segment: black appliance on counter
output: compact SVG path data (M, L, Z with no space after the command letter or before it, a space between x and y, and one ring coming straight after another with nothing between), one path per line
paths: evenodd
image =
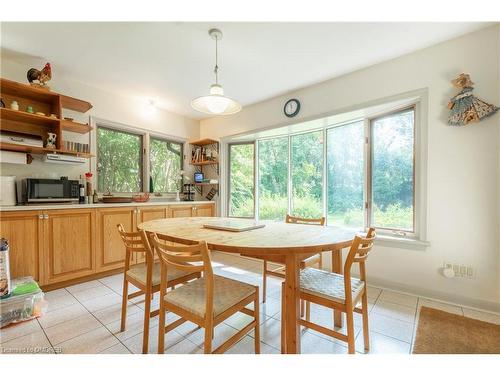
M194 201L195 193L195 185L193 184L184 184L183 187L183 200L186 201Z
M28 178L21 181L22 183L21 192L22 190L21 202L25 204L42 203L52 203L75 202L79 201L79 180L69 180L65 178L57 179L42 179Z

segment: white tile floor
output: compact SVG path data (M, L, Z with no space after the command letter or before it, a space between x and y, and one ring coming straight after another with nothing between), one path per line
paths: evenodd
M127 315L127 329L120 333L122 274L80 284L46 293L48 311L38 319L4 328L0 332L0 347L4 353L15 352L68 353L96 353L119 354L142 353L142 341L144 298L138 297L129 303ZM370 286L368 290L371 348L370 353L410 353L413 343L419 308L424 305L473 318L500 324L500 315L487 313ZM280 300L281 280L268 278L268 301L261 305L261 353L278 354L280 350ZM215 273L261 286L261 262L222 253L213 253ZM166 336L166 353L202 353L203 330L190 323L184 323ZM301 339L302 353L347 353L347 347L345 343L311 330L303 330ZM249 316L237 313L215 329L214 348L249 322ZM332 327L332 311L314 304L311 309L311 319L315 322ZM227 353L253 353L253 330L233 347ZM151 319L149 352L157 353L158 317ZM355 319L356 348L359 353L364 353L360 316ZM155 309L158 305L158 293L152 302ZM170 313L167 319L175 319ZM134 291L134 287L129 287L130 292Z

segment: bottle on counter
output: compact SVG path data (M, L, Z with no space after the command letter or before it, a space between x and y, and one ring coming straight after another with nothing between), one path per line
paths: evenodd
M84 204L85 202L85 187L83 183L79 183L79 202L80 204Z
M93 199L92 203L99 203L99 198L96 190L94 190L93 195Z
M93 174L91 172L87 172L86 174L85 172L85 194L87 203L92 203L93 198L92 193L93 189L92 182L92 178Z

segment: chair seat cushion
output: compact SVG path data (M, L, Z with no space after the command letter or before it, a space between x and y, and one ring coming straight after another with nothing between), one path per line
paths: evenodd
M306 268L300 272L300 286L301 292L303 292L344 304L345 302L345 296L344 275L333 273L313 268ZM351 277L351 285L353 300L353 304L362 293L365 283L359 279Z
M142 284L146 284L147 280L146 276L147 274L147 269L145 261L144 263L133 265L126 273L127 276L138 282ZM155 286L160 285L161 281L161 264L158 262L154 262L153 266L152 285ZM190 273L172 268L171 266L168 270L167 275L169 281L183 277Z
M256 292L256 287L252 285L235 280L220 276L214 275L213 312L214 318L228 309ZM181 286L167 293L164 298L167 303L174 305L195 315L203 318L205 316L206 304L206 279L203 277Z

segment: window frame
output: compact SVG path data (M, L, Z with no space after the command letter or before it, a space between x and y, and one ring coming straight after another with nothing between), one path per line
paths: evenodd
M364 207L363 210L364 218L363 222L365 231L369 226L365 225L368 223L367 218L367 211L366 207L367 201L367 176L368 160L366 132L366 118L356 118L358 119L353 119L336 124L333 126L326 126L324 129L324 184L327 187L323 189L324 197L324 214L327 226L328 225L329 213L328 209L329 205L329 201L328 170L328 132L333 129L358 123L363 122L363 171L363 203Z
M287 135L279 135L281 136L269 137L262 137L255 141L255 169L255 184L257 184L260 186L260 163L258 158L259 156L259 149L261 141L267 141L281 138L286 139L287 145L287 213L289 214L291 210L290 209L292 202L291 191L292 188L290 159L291 155L291 136ZM254 218L260 218L260 188L259 188L257 189L256 185L254 187L255 191L254 195L256 200Z
M126 194L136 194L142 191L122 192L111 191L109 190L100 191L99 184L99 172L98 168L99 160L99 137L98 133L100 128L119 133L137 136L140 141L140 158L139 162L140 174L140 187L144 190L145 180L144 182L145 172L144 155L145 145L144 138L143 134L115 127L100 124L96 126L96 178L97 182L96 184L98 193Z
M149 181L151 174L151 141L155 140L158 141L163 141L161 142L176 144L180 146L180 171L184 170L184 143L167 138L164 136L158 135L154 133L148 133L148 145L147 150L148 162L147 181L148 179L147 185L149 192ZM174 194L177 192L162 191L161 194ZM179 191L182 191L183 180L182 178L180 185Z
M91 150L96 156L95 161L91 160L91 170L96 177L96 186L98 193L105 193L108 191L99 191L98 180L99 171L97 170L98 162L98 128L104 128L118 132L127 133L139 136L141 140L141 186L142 190L138 192L109 192L113 194L131 195L143 192L149 192L150 162L150 140L151 138L181 145L181 171L185 166L185 155L184 153L186 149L185 145L188 140L177 137L170 136L162 133L141 129L137 127L122 124L91 116L90 123L95 130L91 135ZM158 192L162 194L172 194L176 192Z
M292 150L292 138L298 136L308 135L308 134L321 132L321 136L323 141L322 146L322 156L321 177L322 185L321 202L322 214L325 218L325 222L327 222L327 212L325 212L325 194L327 190L327 185L325 185L325 176L327 157L325 153L327 140L326 139L327 134L327 130L332 127L325 127L317 129L309 130L292 133L287 135L288 139L288 174L289 178L288 195L288 206L287 213L292 216L294 216L292 212L293 204L293 193Z
M242 142L233 142L227 144L227 179L226 177L227 185L227 194L226 199L227 209L226 216L232 218L251 218L255 219L257 214L258 206L258 201L257 192L258 190L256 186L258 175L256 157L258 150L258 142L254 141L246 141ZM231 211L231 149L233 146L248 145L251 144L253 147L253 192L254 202L253 216L234 216L230 215Z
M417 109L416 103L408 106L403 107L374 116L369 117L365 120L367 124L368 130L365 126L365 142L367 150L366 155L366 161L365 184L366 189L365 212L365 219L366 229L372 227L376 229L381 233L394 235L400 237L404 237L409 236L414 238L417 234L417 218L416 214L417 208L416 202L417 198L416 181L416 158L417 146L416 131L417 125L416 121L417 117ZM373 125L375 121L403 113L409 111L413 111L413 145L412 149L413 153L412 158L412 204L413 208L412 213L412 226L413 230L408 230L396 228L383 227L374 225L373 221L373 182L372 178L373 174L373 149L372 144L374 127Z

